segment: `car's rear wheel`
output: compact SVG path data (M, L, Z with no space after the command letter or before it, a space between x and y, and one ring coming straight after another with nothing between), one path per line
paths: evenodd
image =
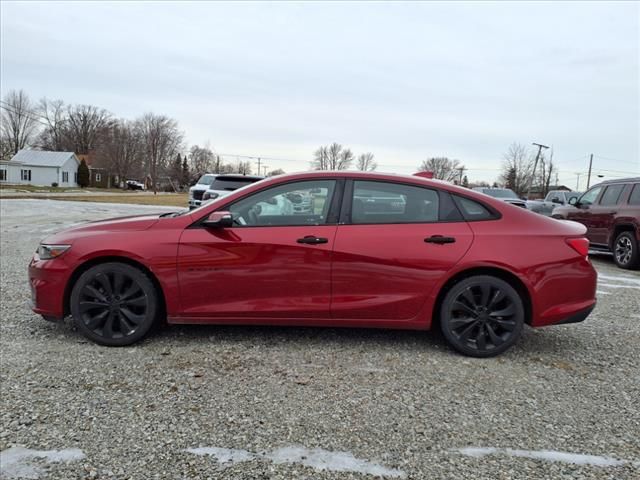
M454 285L447 293L443 300L440 310L440 326L444 336L454 349L466 355L477 357L489 357L497 355L507 350L520 338L525 320L525 311L523 302L517 291L505 281L496 277L485 275L479 275L467 278Z
M147 334L155 322L158 312L158 294L152 281L144 272L128 264L111 262L97 265L88 269L78 279L73 287L70 299L70 309L76 326L86 337L100 344L110 346L122 346L129 345L139 340Z
M621 268L626 269L637 269L640 265L640 250L638 242L632 232L624 231L617 236L614 242L613 254L616 265Z

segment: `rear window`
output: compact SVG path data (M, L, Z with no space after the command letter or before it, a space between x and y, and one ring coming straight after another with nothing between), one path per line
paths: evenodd
M481 203L467 198L454 195L455 200L464 217L468 221L489 220L497 218L497 216Z
M631 205L640 205L640 184L635 184L631 193L628 203Z
M255 182L258 180L249 178L248 179L236 178L228 178L218 177L210 185L209 189L212 190L232 191L250 184Z
M599 203L603 206L608 206L617 205L619 202L621 194L626 184L618 184L616 185L611 185L606 188Z

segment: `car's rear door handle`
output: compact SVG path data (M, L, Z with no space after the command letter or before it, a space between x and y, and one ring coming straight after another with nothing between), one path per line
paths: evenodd
M316 245L317 244L324 244L328 243L328 239L326 238L321 237L317 237L314 235L310 235L302 238L297 239L297 243L306 244Z
M427 243L444 244L455 243L456 239L454 237L450 237L439 235L433 235L431 236L426 238L423 240Z

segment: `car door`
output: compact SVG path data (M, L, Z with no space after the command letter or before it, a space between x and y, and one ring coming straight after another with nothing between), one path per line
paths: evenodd
M591 242L603 245L608 245L609 236L609 232L612 228L614 221L626 184L613 184L606 186L598 202L592 207L591 222Z
M230 211L234 221L234 227L221 229L207 228L196 224L184 231L180 241L178 260L178 273L183 317L274 318L330 318L331 270L331 257L336 232L338 191L342 189L337 180L323 180L290 182L261 190L220 208ZM293 207L301 196L311 199L311 207L297 212Z
M591 242L597 243L593 234L592 207L597 201L603 189L602 186L596 186L587 191L579 198L575 208L570 209L567 213L567 219L579 222L587 227L587 236Z
M472 229L461 218L448 193L434 189L394 182L353 180L348 183L345 198L345 205L335 240L332 273L332 316L336 319L408 320L417 316L424 304L427 296L435 285L462 257L470 247L473 239Z

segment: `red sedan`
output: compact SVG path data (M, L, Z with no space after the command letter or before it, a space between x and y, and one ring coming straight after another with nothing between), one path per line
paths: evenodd
M102 345L120 346L134 343L146 335L154 324L165 321L171 324L229 324L370 327L425 330L438 326L452 347L467 355L486 357L502 353L517 341L525 324L535 327L583 321L595 307L596 273L587 257L588 244L582 224L554 220L461 187L415 176L349 172L312 172L274 177L243 188L191 212L121 218L85 224L44 239L29 265L34 311L51 320L71 314L81 333Z

